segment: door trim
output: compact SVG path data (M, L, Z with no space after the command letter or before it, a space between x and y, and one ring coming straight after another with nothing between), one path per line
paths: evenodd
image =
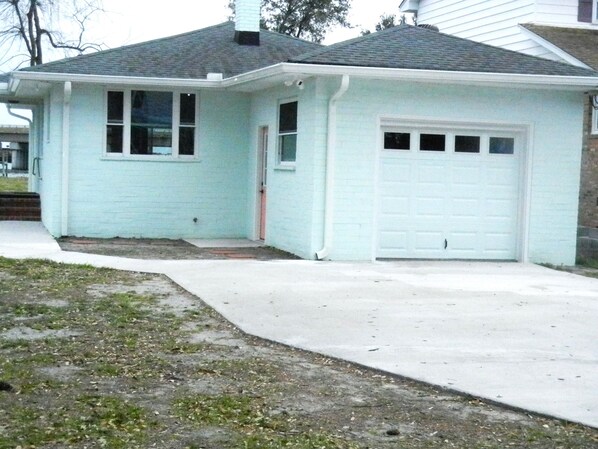
M256 166L255 209L255 226L254 239L265 241L266 237L267 211L266 207L267 201L267 195L262 195L262 189L267 186L269 137L269 126L265 125L260 125L257 130Z

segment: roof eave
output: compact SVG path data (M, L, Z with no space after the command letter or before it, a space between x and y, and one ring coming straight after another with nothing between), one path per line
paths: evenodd
M598 76L594 77L495 73L409 69L385 68L349 66L291 63L283 63L268 67L223 80L223 87L238 88L259 80L270 79L274 80L281 76L334 76L347 75L362 78L389 80L398 80L431 83L456 84L505 87L538 88L552 88L560 90L567 90L580 91L598 88ZM243 90L252 90L248 85Z
M221 87L221 81L217 81L202 79L172 78L162 78L123 76L97 75L58 73L17 71L10 74L14 80L26 81L59 82L71 81L69 82L100 84L152 86L202 88L214 88Z
M598 88L598 77L582 76L568 76L450 71L350 66L295 63L281 63L220 80L133 77L36 72L12 72L16 87L20 81L45 82L75 82L101 84L203 89L225 89L248 92L260 90L291 78L314 76L334 76L347 75L359 78L386 80L398 80L425 83L473 85L503 87L537 88L579 91Z

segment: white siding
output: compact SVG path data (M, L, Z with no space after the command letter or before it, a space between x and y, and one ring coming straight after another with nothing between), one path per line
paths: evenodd
M507 36L516 34L514 30L518 23L522 23L532 21L535 9L533 0L446 0L426 1L422 0L420 4L418 16L419 23L430 23L438 26L443 33L451 34L479 41L486 41L486 34L495 35Z
M577 19L578 11L578 0L536 0L536 13L534 18L534 22L553 25L568 26L580 25Z
M421 0L419 6L418 23L435 24L444 33L531 55L559 61L563 60L522 32L519 24L534 22L542 24L568 26L581 25L577 22L578 0Z

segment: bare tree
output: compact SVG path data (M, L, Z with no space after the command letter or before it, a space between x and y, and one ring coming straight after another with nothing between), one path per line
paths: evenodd
M339 25L346 27L350 27L347 17L350 7L351 0L262 0L261 17L261 27L270 30L319 43L324 39L326 33L332 26ZM230 0L229 7L234 12L234 0Z
M28 59L29 65L34 66L44 63L45 49L61 49L68 53L80 54L86 51L101 49L101 45L85 42L84 37L87 23L96 12L103 11L100 0L0 0L0 46L4 51L4 57L0 57L0 61L4 63L11 61L17 66L21 65ZM71 32L67 34L62 30L69 27L73 28Z

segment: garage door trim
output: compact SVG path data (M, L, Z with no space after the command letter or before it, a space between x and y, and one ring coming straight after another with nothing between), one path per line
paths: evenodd
M517 210L517 227L515 235L516 252L515 256L518 261L527 262L528 257L530 190L532 151L533 146L531 142L533 127L532 123L514 123L478 120L474 121L456 120L442 120L418 117L384 116L378 118L378 131L375 167L374 204L374 231L372 241L372 260L379 258L379 241L381 217L381 167L383 158L390 150L384 150L384 132L390 129L394 131L424 131L431 134L435 132L453 136L457 133L471 134L502 135L516 135L518 140L518 160L519 170ZM449 152L435 153L440 157L450 158L453 153L452 145ZM474 158L479 155L468 155Z

